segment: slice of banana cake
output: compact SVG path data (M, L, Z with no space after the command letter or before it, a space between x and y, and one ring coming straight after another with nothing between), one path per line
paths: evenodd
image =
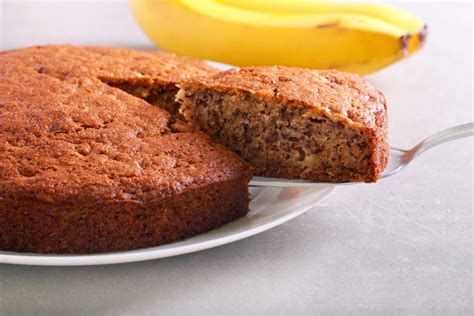
M249 67L238 70L232 69L204 78L196 78L183 82L177 97L182 102L181 112L190 123L208 134L216 141L231 149L253 165L256 174L265 176L308 179L335 182L355 181L376 182L388 162L387 123L386 101L383 94L358 75L330 70L313 70L275 66L273 67Z

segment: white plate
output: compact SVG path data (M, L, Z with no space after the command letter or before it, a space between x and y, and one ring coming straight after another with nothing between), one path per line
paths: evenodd
M259 233L291 220L313 206L330 192L334 188L334 184L321 184L313 187L305 188L250 188L251 200L250 207L251 211L247 216L204 234L193 237L183 241L160 246L129 251L88 255L48 255L10 252L0 252L0 263L32 265L76 266L110 264L134 262L169 257L203 250L230 243ZM232 69L232 66L214 62L207 62L220 70Z
M88 255L49 255L9 252L0 252L0 263L32 265L77 266L124 263L148 260L173 256L194 252L226 244L257 234L286 222L301 214L313 206L330 192L335 186L331 184L323 184L308 188L251 188L251 194L250 213L246 216L209 232L182 241L160 246L129 251Z

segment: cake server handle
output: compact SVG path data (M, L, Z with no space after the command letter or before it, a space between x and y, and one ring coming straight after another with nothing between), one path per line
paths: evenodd
M415 158L429 149L444 143L454 140L474 135L474 122L471 122L444 130L437 133L423 140L411 149L405 150L391 147L389 164L382 174L381 178L388 177L398 172L405 167Z
M393 175L401 170L408 165L408 163L425 151L438 145L461 138L472 136L474 135L474 122L471 122L444 130L433 135L423 140L411 149L406 150L395 148L390 148L390 156L388 165L380 177L385 178ZM319 185L327 185L330 183L324 182L318 182L307 180L299 180L254 176L248 185L251 187L305 187ZM357 184L357 182L345 182L343 183L335 183L339 185Z

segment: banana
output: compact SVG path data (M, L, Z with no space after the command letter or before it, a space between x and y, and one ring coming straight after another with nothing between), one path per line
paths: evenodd
M379 5L332 4L307 0L258 0L130 0L132 11L138 22L148 36L161 48L182 55L192 56L240 66L257 65L282 65L324 69L330 68L366 74L373 72L397 61L413 53L421 47L424 39L424 24L416 18L400 10Z
M427 32L427 25L420 19L410 14L405 11L392 6L373 3L361 3L339 2L312 0L220 0L216 1L220 3L249 10L279 13L294 13L298 14L313 13L323 14L348 13L364 15L379 19L390 24L397 25L409 33L416 36L410 42L409 52L413 52L422 47L426 38Z

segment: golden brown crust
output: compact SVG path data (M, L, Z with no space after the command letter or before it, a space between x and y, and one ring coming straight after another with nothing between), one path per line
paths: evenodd
M317 172L312 174L309 168L305 168L305 178L327 181L357 181L376 182L387 163L389 149L387 141L387 119L386 102L383 94L373 87L359 75L330 70L314 70L277 66L272 67L246 67L238 70L233 69L210 76L199 78L194 78L181 84L182 90L178 95L183 98L184 111L190 121L195 121L194 114L189 108L195 91L213 91L217 94L226 93L242 100L246 100L246 94L257 100L262 100L267 104L284 104L288 106L291 113L300 113L303 108L307 116L321 116L349 129L360 130L366 137L370 153L370 170L362 175L349 171L339 175L327 175ZM302 172L301 168L284 168L282 164L272 161L265 166L259 162L259 166L254 165L258 174L262 175L294 178L301 177ZM201 123L196 124L205 130L208 128ZM215 140L219 142L219 136L213 135ZM226 142L222 140L223 144L227 146Z
M202 75L213 71L200 62L162 53L146 53L120 49L82 48L67 46L48 46L11 51L0 56L0 249L39 252L91 252L138 248L168 242L205 231L244 214L248 211L247 185L252 175L250 167L233 153L210 141L208 137L200 133L173 133L168 113L101 81L106 77L121 80L151 80L173 84L194 75ZM144 212L154 219L142 228L132 219ZM192 200L200 199L200 206ZM182 217L173 218L173 212ZM222 186L222 191L215 189Z
M184 85L204 86L218 90L243 91L262 97L269 97L273 99L279 99L299 105L309 107L325 112L329 115L337 115L341 118L347 118L369 128L377 128L376 120L378 116L386 114L386 106L384 96L359 75L332 70L312 70L293 67L275 66L271 67L245 67L238 70L232 69L210 76L190 79Z
M62 203L58 204L39 201L15 200L0 200L0 249L10 251L46 253L92 253L118 251L148 247L180 240L190 236L205 232L245 215L248 211L249 196L247 190L248 176L240 176L229 181L221 182L217 185L206 185L186 190L180 195L143 202L135 200L105 200L84 204L74 203L70 204Z
M2 67L7 63L13 66L25 65L33 67L39 72L63 78L72 77L83 74L109 81L120 81L135 82L158 81L164 83L174 84L189 78L209 75L218 71L200 60L184 57L178 57L171 53L159 51L143 51L121 48L91 47L81 47L65 45L61 46L50 45L48 46L38 46L8 51L2 55Z

